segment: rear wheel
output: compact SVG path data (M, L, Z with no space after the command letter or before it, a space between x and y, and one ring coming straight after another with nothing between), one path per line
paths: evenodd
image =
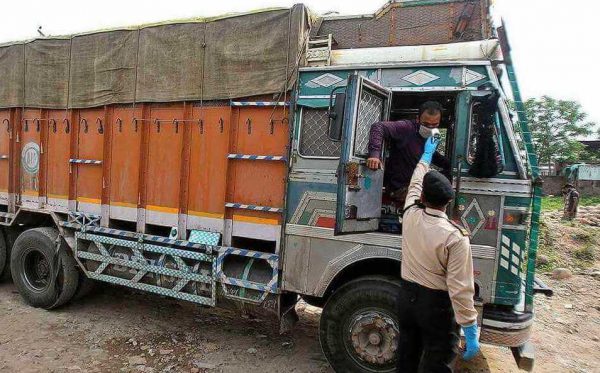
M8 246L4 237L4 233L1 229L0 232L0 279L1 281L4 277L8 267L9 267L8 262Z
M398 344L399 328L397 313L399 309L399 301L398 294L401 286L395 280L376 276L359 278L346 284L333 293L324 307L320 323L320 339L322 348L330 363L336 372L395 372L396 352Z
M30 306L49 309L61 306L70 300L76 292L79 280L79 274L74 260L67 252L64 247L57 251L56 246L58 239L58 230L51 228L35 228L23 232L15 242L11 254L11 270L13 280L20 294Z
M73 300L78 300L85 297L91 293L96 287L96 281L89 278L84 275L86 274L79 273L79 283L75 294L74 295Z

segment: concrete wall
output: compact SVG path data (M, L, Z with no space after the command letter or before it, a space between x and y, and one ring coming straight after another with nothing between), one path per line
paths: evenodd
M543 176L543 189L544 195L560 195L562 187L566 182L564 176ZM581 196L600 196L600 181L581 180L576 182L576 187L579 192Z

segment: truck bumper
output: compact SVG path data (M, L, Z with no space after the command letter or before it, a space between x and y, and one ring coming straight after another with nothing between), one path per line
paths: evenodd
M510 347L518 367L523 370L530 371L533 369L535 355L533 343L529 342L534 318L534 314L530 312L522 312L492 309L485 309L483 315L480 339L481 343Z
M523 345L529 340L531 333L534 318L532 313L489 309L485 309L483 314L480 341L483 343L509 347L518 347Z

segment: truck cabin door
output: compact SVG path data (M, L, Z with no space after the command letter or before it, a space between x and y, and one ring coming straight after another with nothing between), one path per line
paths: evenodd
M384 88L360 75L350 75L345 93L336 95L335 111L331 111L330 138L342 141L340 162L337 173L337 201L336 210L335 235L362 232L377 231L379 224L379 219L381 215L381 206L384 170L371 170L367 166L369 134L372 123L388 120L392 95L391 91Z

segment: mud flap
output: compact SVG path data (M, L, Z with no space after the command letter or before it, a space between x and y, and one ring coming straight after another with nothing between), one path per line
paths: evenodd
M511 348L514 357L516 362L519 369L524 370L529 372L533 371L535 354L535 347L531 342L527 342L520 346Z
M279 319L280 323L279 332L280 334L284 334L290 332L299 320L295 307L298 300L298 295L290 293L285 293L280 295L279 310Z

